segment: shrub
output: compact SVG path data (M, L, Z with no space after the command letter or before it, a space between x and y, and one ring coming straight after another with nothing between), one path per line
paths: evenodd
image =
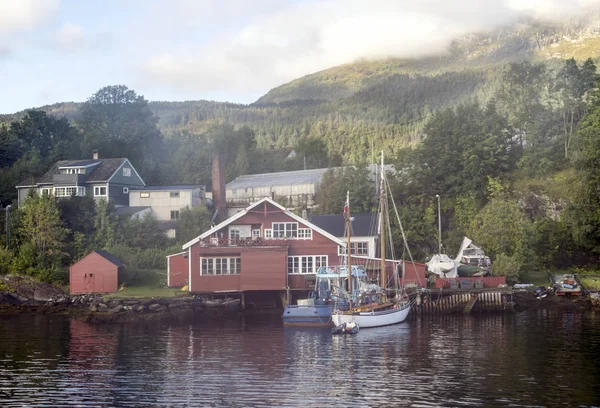
M520 274L522 265L519 261L516 255L509 256L504 253L497 255L492 268L493 276L506 276L508 280L517 280Z

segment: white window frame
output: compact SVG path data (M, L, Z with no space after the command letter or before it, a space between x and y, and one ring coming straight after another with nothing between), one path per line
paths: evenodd
M367 241L353 241L351 242L350 253L351 255L364 256L368 256L369 254L369 242ZM338 246L338 255L346 255L346 247L340 246ZM366 245L366 249L363 248L363 251L359 251L359 245Z
M200 257L200 276L236 275L241 275L241 257Z
M298 222L273 222L271 226L273 238L295 239L299 238L298 237Z
M53 190L53 195L58 198L59 197L68 197L72 196L72 191L69 193L67 193L67 189L75 189L76 196L84 196L86 195L86 191L85 187L75 186L62 186L60 187L54 187Z
M264 231L264 235L265 239L271 239L273 238L272 234L272 230L270 229L265 229Z
M229 228L229 239L232 240L239 240L240 238L241 233L240 229L234 226L233 226Z
M261 230L259 229L254 229L251 231L252 239L256 239L261 237Z
M141 192L140 194L140 198L150 198L150 193L148 192Z
M180 198L180 192L178 191L170 191L169 193L169 197L172 198Z
M308 228L299 228L298 231L298 235L297 239L310 240L312 240L312 229Z
M306 255L304 256L288 256L288 274L309 275L317 273L318 269L322 266L328 266L328 255Z
M53 189L51 188L41 188L40 191L40 196L48 195L48 196L53 194Z
M127 187L123 187L123 194L129 194L129 188Z
M178 210L171 210L170 213L170 220L179 220L180 215L180 211ZM172 216L176 215L175 216L175 217Z
M94 189L93 193L94 197L106 197L108 192L108 188L105 184L104 186L94 186ZM104 194L102 194L100 193L101 189L104 189Z
M357 256L368 256L369 252L369 242L367 241L357 241L356 244L356 249L355 251Z
M123 167L123 176L126 177L131 177L131 168Z

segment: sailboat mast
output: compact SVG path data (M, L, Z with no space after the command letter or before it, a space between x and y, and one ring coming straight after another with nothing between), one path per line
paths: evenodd
M386 297L387 281L385 259L385 250L386 246L385 241L385 202L384 179L384 163L383 150L381 156L381 164L380 175L381 179L380 192L380 234L381 256L381 278L382 286L384 290L384 298Z
M351 264L350 260L351 250L351 221L349 205L349 191L347 191L347 197L345 206L344 211L344 215L346 224L347 238L347 247L346 268L348 276L348 283L349 291L350 295L349 304L350 309L352 309L353 284L351 270Z

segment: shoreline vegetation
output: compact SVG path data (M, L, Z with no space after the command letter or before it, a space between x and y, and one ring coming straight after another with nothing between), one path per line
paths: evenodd
M0 316L13 316L23 314L48 314L65 315L78 320L93 323L114 323L152 321L167 319L188 320L196 318L209 318L229 316L241 316L255 314L280 314L280 309L243 309L239 306L233 307L208 307L203 303L203 299L175 289L142 287L128 288L110 295L94 294L68 295L61 288L23 276L0 276ZM514 289L513 293L516 313L529 310L552 309L587 310L600 307L600 299L587 294L577 297L561 297L551 295L538 301L532 291Z

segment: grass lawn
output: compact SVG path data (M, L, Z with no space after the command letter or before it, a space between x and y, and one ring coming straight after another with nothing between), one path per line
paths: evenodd
M589 289L596 290L600 290L600 276L580 276L579 278L584 288Z
M137 286L127 287L122 289L115 293L105 296L107 298L137 297L149 298L153 297L157 297L166 298L180 296L184 296L189 292L184 292L180 289L176 289L165 287L158 287L155 285L150 286Z

